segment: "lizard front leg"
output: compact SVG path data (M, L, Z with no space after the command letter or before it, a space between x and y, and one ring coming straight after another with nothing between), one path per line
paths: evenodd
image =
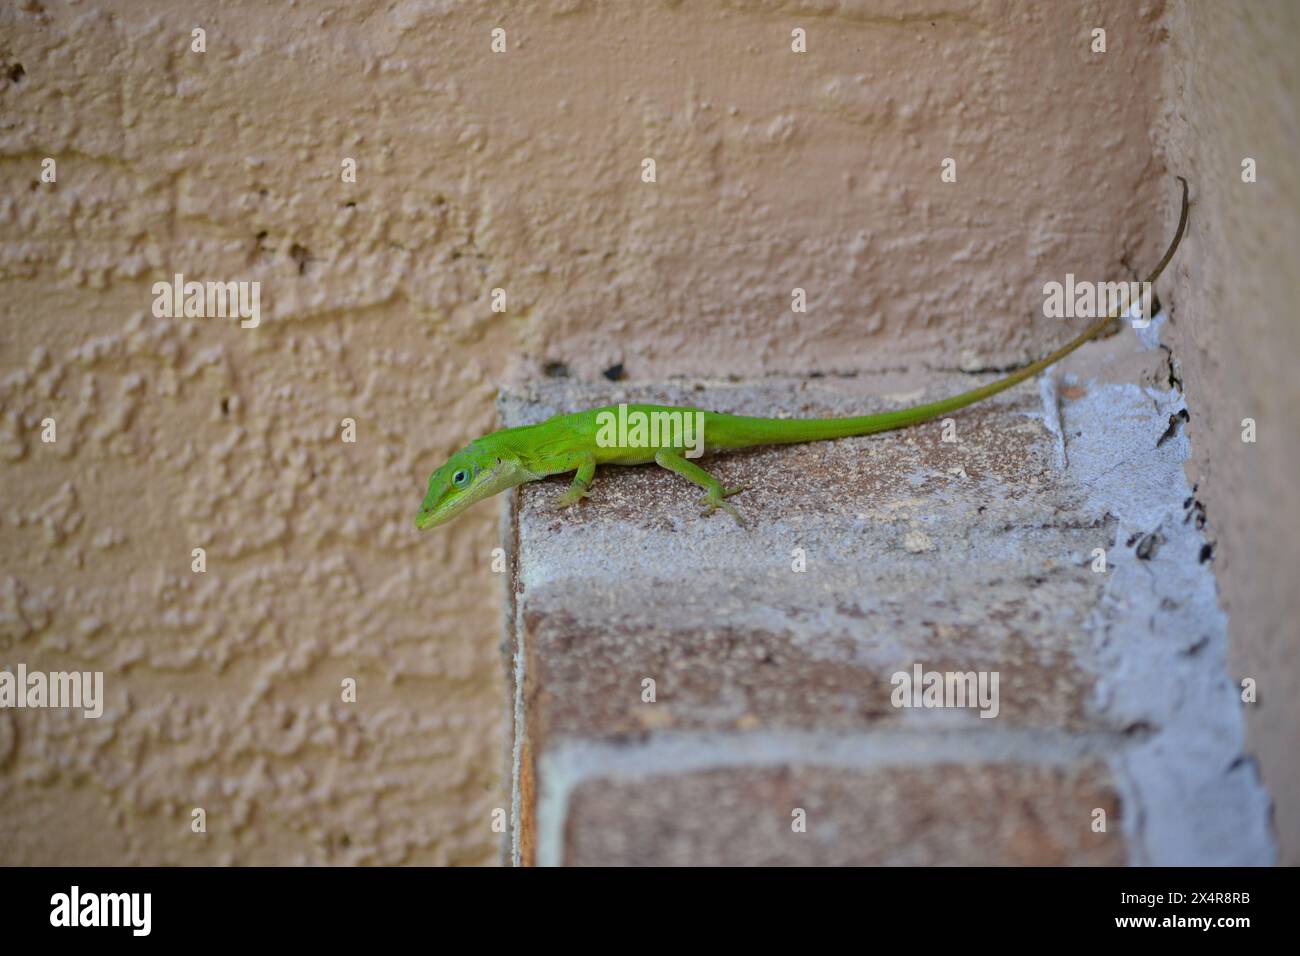
M672 450L662 449L655 454L655 460L657 464L680 475L690 481L705 489L706 493L700 500L700 504L704 509L701 516L706 516L720 508L728 513L743 527L745 523L738 511L724 499L744 490L743 486L727 489L719 481L702 468Z
M554 507L559 508L565 508L570 507L589 495L596 468L596 462L594 454L590 452L583 452L576 455L572 465L567 466L576 469L569 489L555 500Z

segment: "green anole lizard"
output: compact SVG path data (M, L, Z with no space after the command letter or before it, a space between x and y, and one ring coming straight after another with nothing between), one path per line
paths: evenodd
M553 417L539 424L498 430L473 441L433 472L415 524L423 530L444 524L480 500L521 484L561 473L575 473L568 490L555 500L558 507L572 506L589 494L597 466L657 463L703 488L703 516L722 508L740 522L740 515L726 499L744 488L728 488L691 460L682 433L656 435L655 441L609 441L608 423L617 415L687 415L703 423L702 441L690 446L690 452L713 452L765 445L801 443L877 433L923 423L988 398L1038 374L1103 332L1118 315L1118 310L1097 321L1077 337L1048 356L994 382L939 401L894 411L855 417L812 419L779 419L722 414L699 409L637 404L597 408ZM1146 281L1153 285L1172 258L1183 236L1188 212L1187 180L1178 177L1184 189L1177 231L1167 251Z

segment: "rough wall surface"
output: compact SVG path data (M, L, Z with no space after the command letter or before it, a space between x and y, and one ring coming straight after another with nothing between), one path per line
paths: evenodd
M1294 49L1300 33L1300 9L1293 2L1243 4L1200 2L1177 5L1167 24L1173 39L1168 60L1162 140L1169 167L1193 181L1195 205L1188 236L1167 286L1174 307L1169 339L1186 388L1195 455L1188 468L1217 539L1215 563L1232 638L1234 672L1258 681L1258 703L1248 709L1250 741L1275 802L1275 821L1284 862L1300 866L1300 763L1296 758L1300 728L1300 667L1297 646L1300 594L1294 583L1300 562L1300 509L1294 489L1300 470L1300 381L1294 366L1300 351L1300 280L1294 265L1300 243L1300 133L1296 112L1300 89ZM1243 159L1255 160L1257 181L1243 182ZM1256 442L1243 443L1243 419L1255 421Z
M1164 234L1148 214L1168 195L1146 133L1158 82L1162 3L1026 6L1007 2L521 3L488 16L477 3L158 3L22 1L0 7L0 535L0 665L105 670L107 711L96 723L51 710L0 713L0 858L7 862L489 862L497 850L488 817L501 804L497 587L488 564L496 512L489 506L432 535L410 528L424 479L441 454L491 425L495 383L557 361L588 378L621 361L632 377L1008 363L1059 340L1060 328L1033 316L1041 281L1068 271L1113 277L1150 260ZM155 318L151 285L179 272L192 279L261 282L263 321L253 330L226 319ZM1108 28L1109 52L1089 52L1092 27ZM507 53L490 53L492 27L507 28ZM791 288L806 289L809 312L791 313ZM794 27L807 29L808 53L790 51ZM208 833L190 831L193 808L208 811ZM939 182L943 158L956 159L957 182ZM341 419L357 420L357 442L340 441ZM356 704L339 699L344 678L358 681ZM341 181L343 158L357 159L356 183ZM492 289L507 291L507 312L491 312ZM207 571L191 571L193 548L207 549ZM39 441L44 418L57 421L56 442ZM642 182L643 159L656 159L656 183ZM44 158L57 161L57 181L41 181ZM194 28L206 29L206 53L191 50Z

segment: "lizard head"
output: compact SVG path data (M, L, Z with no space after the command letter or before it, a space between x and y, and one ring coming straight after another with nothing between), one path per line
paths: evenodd
M447 462L431 474L426 494L415 521L417 529L427 529L447 523L475 503L525 481L529 477L519 462L471 444L452 455Z

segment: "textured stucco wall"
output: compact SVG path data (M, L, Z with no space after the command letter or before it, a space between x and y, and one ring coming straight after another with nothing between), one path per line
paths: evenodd
M1289 1L1231 4L1203 1L1174 6L1168 21L1171 37L1161 138L1168 165L1193 181L1195 206L1187 239L1167 287L1173 307L1169 338L1187 392L1194 457L1188 468L1217 539L1215 561L1223 606L1228 613L1235 676L1258 681L1258 703L1247 707L1251 744L1272 797L1282 862L1300 866L1300 653L1300 591L1294 586L1300 562L1300 507L1294 489L1300 470L1300 380L1294 366L1300 354L1300 278L1294 264L1300 241L1300 135L1296 110L1300 89L1295 53L1300 37L1300 7ZM1242 182L1242 160L1256 160L1257 182ZM1256 443L1242 443L1242 420L1255 419Z
M1167 232L1153 217L1171 190L1150 143L1165 35L1161 3L841 2L521 3L491 10L470 2L20 2L0 9L0 664L105 670L108 706L98 723L55 711L0 712L0 858L5 862L491 862L497 851L489 814L504 803L498 582L489 566L497 510L487 505L438 533L417 534L410 525L427 474L444 452L491 426L496 384L558 362L587 378L620 361L632 378L898 367L977 367L1019 361L1060 340L1062 329L1035 316L1042 282L1070 271L1118 278L1152 260ZM155 319L150 285L177 272L199 279L262 282L262 326L243 330L227 319ZM1089 30L1108 29L1108 53L1089 53ZM190 833L191 808L207 809L208 834ZM492 27L507 28L508 53L490 53ZM808 290L808 314L789 311L794 286ZM790 52L792 28L808 30L808 54ZM207 548L207 573L190 572L191 548ZM942 158L957 159L957 183L939 182ZM358 442L338 440L343 417L357 419ZM358 680L357 703L340 702L340 680ZM340 182L342 158L357 159L357 183ZM192 28L206 28L207 53L190 52ZM57 183L40 182L42 158L57 160ZM57 443L38 440L45 417L57 419ZM489 309L494 287L509 294L504 316ZM645 157L656 159L657 183L640 181Z

